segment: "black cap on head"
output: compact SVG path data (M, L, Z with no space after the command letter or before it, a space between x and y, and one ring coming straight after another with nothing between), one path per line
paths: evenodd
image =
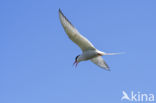
M79 56L76 56L75 61L77 61L77 58L81 55L77 55Z

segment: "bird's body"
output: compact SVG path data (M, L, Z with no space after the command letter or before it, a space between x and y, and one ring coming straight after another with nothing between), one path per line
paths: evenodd
M100 55L103 55L97 52L99 51L95 50L88 50L86 51L85 51L80 55L78 61L80 58L80 62L81 61L89 60Z
M109 70L109 68L107 64L105 62L101 56L106 55L113 55L118 53L105 53L96 49L90 41L79 33L77 30L70 22L63 14L61 10L59 8L59 17L62 25L69 38L76 44L80 47L83 53L79 55L75 58L75 60L76 66L79 62L83 61L90 60L94 63L102 68L106 68L104 69Z

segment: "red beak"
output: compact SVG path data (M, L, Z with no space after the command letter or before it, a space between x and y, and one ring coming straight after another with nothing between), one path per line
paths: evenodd
M77 67L78 63L76 60L73 64L74 66L75 64L75 69Z

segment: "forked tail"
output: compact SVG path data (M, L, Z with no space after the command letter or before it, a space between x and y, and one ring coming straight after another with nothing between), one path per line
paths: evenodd
M104 53L104 55L115 55L124 54L126 54L122 52L120 53Z
M99 51L98 52L99 54L104 55L114 55L125 54L124 52L116 53L107 53Z

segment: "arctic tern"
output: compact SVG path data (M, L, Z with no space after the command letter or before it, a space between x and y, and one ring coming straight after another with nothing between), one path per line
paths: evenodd
M105 55L112 55L121 54L119 53L107 53L100 51L94 47L92 43L86 38L79 33L78 31L71 23L64 15L60 9L59 10L59 15L60 21L66 33L71 40L80 47L83 53L77 56L76 55L75 61L73 64L73 65L75 64L76 67L78 63L82 61L90 60L97 65L102 68L107 69L105 70L110 70L109 67L103 59L102 56Z

